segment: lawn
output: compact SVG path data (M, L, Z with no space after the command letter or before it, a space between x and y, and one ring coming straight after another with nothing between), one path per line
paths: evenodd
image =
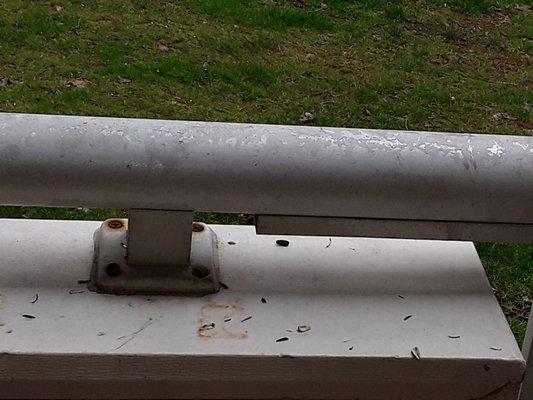
M223 0L127 0L59 1L1 0L0 5L0 111L20 112L314 125L533 135L531 77L531 55L533 51L533 8L525 1L459 0L408 1L364 0L283 1ZM533 246L477 244L481 259L518 341L522 342L527 314L533 295ZM109 210L63 210L6 207L0 208L1 217L101 219L124 212ZM246 216L202 214L197 217L210 222L249 222Z

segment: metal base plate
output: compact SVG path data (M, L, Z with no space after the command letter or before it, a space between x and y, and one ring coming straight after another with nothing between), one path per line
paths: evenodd
M356 238L257 236L252 226L209 226L216 232L222 290L203 297L169 296L114 296L87 291L86 284L93 259L93 233L101 223L85 221L0 220L0 398L74 398L293 399L428 400L515 400L524 369L524 360L491 289L472 243ZM277 238L289 241L287 248L276 244ZM418 347L420 359L413 357L413 348ZM311 329L297 332L305 324Z
M112 219L104 222L94 234L94 261L91 276L91 289L101 293L124 294L163 294L186 295L203 295L219 291L217 259L216 235L207 225L196 223L205 229L198 232L193 231L192 235L190 264L188 268L161 266L131 266L126 261L128 219Z

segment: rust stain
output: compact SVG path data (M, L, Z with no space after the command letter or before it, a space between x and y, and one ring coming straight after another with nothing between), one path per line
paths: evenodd
M248 338L248 333L240 323L240 318L244 313L245 309L241 305L233 303L208 303L202 306L198 320L197 336L202 339L229 339L242 340ZM215 326L209 329L205 329L206 326L210 326L212 323Z

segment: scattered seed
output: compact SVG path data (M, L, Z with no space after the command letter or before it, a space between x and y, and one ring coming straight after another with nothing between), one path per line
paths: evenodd
M261 303L266 304L267 302L267 301L263 296L261 299Z
M490 347L491 350L497 351L501 351L502 349L503 348L495 347Z
M349 249L355 252L356 252L356 249L351 247L349 247Z
M293 331L289 329L287 329L286 332L292 333Z
M348 348L350 349L348 350L352 351L354 348L354 346L352 346Z
M232 241L228 241L227 244L230 245L236 245L236 242Z
M280 239L281 240L276 240L276 244L279 246L283 247L287 247L289 246L289 242L288 240L284 240Z
M105 332L99 332L98 331L97 336L104 336L105 334Z
M228 318L224 319L224 322L229 322L233 319L231 318Z
M89 279L87 280L78 280L77 283L80 284L86 284L91 282L91 280Z
M39 295L37 294L35 294L34 298L31 302L31 304L35 304L38 300L39 299Z
M460 338L460 335L449 335L447 336L451 339L456 339Z
M283 337L278 339L277 338L276 342L282 342L287 341L290 339L287 337Z
M408 315L402 320L406 321L411 318L412 318L412 315Z
M303 333L308 331L312 328L308 325L300 325L297 327L297 331L300 333Z
M13 332L12 330L8 330L7 332L6 330L6 334L9 334Z
M330 247L332 243L332 239L330 238L329 237L329 242L328 243L325 247L325 248L329 248Z
M404 299L405 297L401 295L398 295L399 298Z
M342 341L344 342L342 343L346 343L351 341L352 340L354 339L347 339Z
M240 321L243 322L250 320L252 317L253 316L249 316L245 318Z
M77 290L71 289L70 291L69 289L69 294L80 294L86 292L83 290Z
M219 281L220 286L227 290L228 288L229 290L229 286L225 283L221 281Z
M421 357L419 348L418 347L414 347L411 351L411 354L415 359L420 360Z
M200 327L199 330L201 331L210 330L215 328L215 323L208 323L210 324L205 324Z
M35 319L36 317L32 315L28 314L24 314L22 315L24 318L31 319Z

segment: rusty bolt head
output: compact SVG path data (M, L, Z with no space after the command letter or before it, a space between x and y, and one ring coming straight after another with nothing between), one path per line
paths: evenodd
M109 221L108 222L107 224L109 228L114 229L119 229L123 227L123 223L119 220L114 219Z
M193 222L192 228L193 232L200 232L204 230L204 226L201 224L197 222Z

